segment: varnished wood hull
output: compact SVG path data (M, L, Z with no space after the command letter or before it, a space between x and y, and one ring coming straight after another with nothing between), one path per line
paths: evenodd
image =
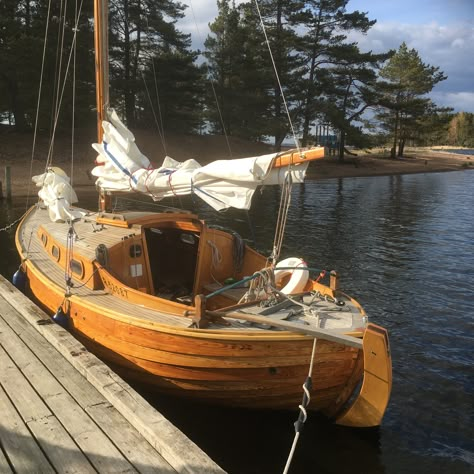
M79 298L71 297L70 302L70 330L92 351L129 379L164 393L212 403L258 408L295 409L301 400L303 383L307 377L312 348L312 339L289 334L281 335L247 334L200 330L169 330L138 326L124 322L107 315L105 308L96 308L83 304ZM313 382L314 390L309 409L320 410L331 407L353 373L361 368L361 361L357 359L358 350L320 339L318 343L314 367ZM64 296L60 291L55 292L34 269L26 267L31 292L52 315L63 302Z
M173 326L131 316L117 308L112 309L101 300L114 296L90 292L81 297L80 291L75 292L65 300L64 288L51 278L51 272L42 267L48 263L37 256L35 262L27 258L23 263L31 293L51 315L62 305L69 316L68 327L89 349L105 361L120 374L130 380L166 394L183 397L193 400L241 407L275 409L296 409L301 401L303 384L308 374L313 344L312 338L282 331L207 329L189 328L191 321L180 317L181 325ZM313 388L308 409L322 411L337 420L364 374L364 359L360 350L318 338L312 378ZM356 422L351 415L346 415L344 423L355 426L371 426L379 424L389 398L386 394L386 402L382 399L383 410L376 408L380 413L368 422L358 412ZM20 250L25 247L17 235L17 245Z

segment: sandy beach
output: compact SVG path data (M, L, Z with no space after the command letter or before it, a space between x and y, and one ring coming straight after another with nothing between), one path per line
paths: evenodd
M387 152L356 151L357 156L348 156L342 164L333 156L311 163L307 173L307 179L323 179L345 177L355 177L464 170L474 170L474 156L451 153L440 150L422 149L408 149L403 158L391 159ZM219 159L247 157L271 152L271 147L262 143L253 143L231 137L228 145L224 136L202 136L174 135L168 136L165 144L150 131L139 131L134 134L142 152L150 159L155 166L159 166L166 154L182 162L192 157L202 164ZM31 181L31 177L44 171L46 161L49 151L48 138L40 135L36 140L34 156L32 160L32 147L33 139L31 135L8 132L0 134L0 180L3 180L5 167L10 165L11 171L13 197L36 196L36 190ZM90 145L93 135L92 131L82 131L77 134L73 152L74 160L71 168L71 139L60 137L56 139L53 155L52 165L62 168L68 175L73 176L73 185L80 198L82 193L95 192L94 178L90 174L96 154ZM230 157L229 146L233 153Z

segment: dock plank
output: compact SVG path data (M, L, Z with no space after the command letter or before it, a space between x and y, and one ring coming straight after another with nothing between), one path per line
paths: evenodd
M1 443L0 446L0 472L4 473L5 474L9 474L14 472L11 468L9 463L2 449L1 448Z
M35 391L2 347L0 347L0 383L35 439L57 472L92 473L96 472L92 467L88 460L78 448L74 441L58 420Z
M19 344L17 334L0 318L0 343L3 347L14 360L17 367L43 401L63 426L95 468L107 472L136 472L102 431L56 379L35 355L37 345L26 347L24 343ZM2 308L2 312L8 319L14 317L15 311L6 301ZM60 356L54 348L46 346L52 351L54 350L59 358Z
M27 298L19 292L6 280L0 275L0 295L18 314L11 314L5 323L19 335L20 339L28 346L40 337L44 339L62 355L56 360L61 361L57 367L54 363L55 356L42 351L39 344L38 355L54 376L76 400L81 399L84 403L84 410L107 434L121 452L139 472L221 473L225 472L207 456L191 441L151 406L124 381L84 348L82 344L61 327L50 323L51 319ZM81 393L80 384L76 378L78 373L106 400L105 404L98 402L97 394ZM35 425L30 431L38 439L37 432L45 428ZM74 369L66 369L61 364L66 363L73 365ZM5 306L4 302L0 300L0 317ZM58 421L51 414L43 420L53 419L53 424ZM0 366L7 366L5 360L0 360ZM50 453L46 451L47 457L51 459ZM68 384L68 371L71 376ZM83 469L76 472L89 472ZM0 385L4 381L0 376ZM58 472L66 472L63 468ZM142 444L136 442L139 438Z
M172 470L169 464L157 452L129 423L100 393L51 346L44 344L45 339L20 316L13 309L0 295L0 303L2 307L2 312L7 318L8 324L29 348L33 349L35 356L44 363L55 378L84 409L91 419L102 429L129 461L140 472L168 472ZM26 366L24 372L26 376L31 376L30 382L38 378L37 373L41 372L37 364L29 362L29 357L23 362ZM17 354L18 350L14 347L9 347L10 354L18 356L19 360L25 359L23 354ZM113 466L107 467L102 461L99 467L107 472L111 470ZM58 386L52 386L52 402L56 404L54 393ZM73 409L71 413L74 424L78 420ZM6 332L2 325L2 320L0 317L0 331ZM89 451L85 452L89 455Z
M13 472L33 472L35 471L47 474L55 472L48 460L31 434L28 428L9 399L2 387L0 387L0 411L2 418L0 429L0 444L2 449L0 449L0 472L4 473Z

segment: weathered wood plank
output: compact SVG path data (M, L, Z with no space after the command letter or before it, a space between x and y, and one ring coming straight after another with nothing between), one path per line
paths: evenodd
M48 316L38 308L26 297L14 289L10 283L0 276L0 292L7 301L17 308L30 323L37 330L79 371L93 384L96 388L174 468L181 473L223 473L224 471L184 435L119 377L111 371L92 354L83 350L83 346L62 328L56 325L37 325L38 320L51 320Z
M95 472L88 460L78 448L74 441L61 424L34 390L20 371L1 346L0 348L0 383L23 420L57 472L64 472L91 473Z
M87 412L96 422L106 430L109 437L134 467L142 474L152 474L170 472L174 470L170 465L130 424L113 406L108 403L88 407ZM183 453L184 458L187 453Z
M42 451L6 394L2 387L0 387L0 411L1 415L0 422L0 472L5 473L12 472L29 472L54 473L55 471ZM11 469L10 465L13 467L14 471Z
M7 474L13 473L12 469L2 449L1 442L0 445L0 472ZM1 181L0 183L0 192L1 190ZM0 194L0 199L1 197L1 192Z
M46 341L43 336L28 324L20 315L8 313L8 324L20 337L27 346L34 349L35 354L48 368L55 377L84 409L94 421L108 436L127 459L142 473L172 470L170 466L156 451L100 393L51 346ZM0 297L1 305L4 309L8 303Z
M36 341L31 341L33 346L27 348L1 317L0 319L0 342L22 373L55 416L61 423L91 463L98 471L107 472L136 472L133 468L95 423L34 354L39 348ZM15 317L15 311L6 301L2 306L2 317L9 319ZM55 352L57 358L62 357L55 349L49 346L49 350ZM69 372L74 370L70 365Z

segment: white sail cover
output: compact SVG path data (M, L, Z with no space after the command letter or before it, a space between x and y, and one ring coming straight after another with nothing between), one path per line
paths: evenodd
M40 188L38 195L48 209L50 218L53 222L68 221L82 217L86 213L76 208L71 209L71 204L77 202L77 196L70 183L70 180L64 171L56 167L49 167L45 173L32 177L33 182Z
M98 152L97 165L91 172L97 177L96 184L105 191L138 192L151 196L155 200L160 200L166 197L185 195L194 193L216 210L221 210L231 207L249 210L253 194L258 185L282 184L288 172L288 168L270 169L276 154L271 154L248 158L227 160L217 160L203 167L193 159L182 162L166 157L161 167L153 169L147 157L142 154L136 145L134 136L119 119L114 110L109 113L110 122L104 121L102 125L104 132L102 144L93 144L94 149ZM303 182L307 163L291 169L292 181L298 183Z

